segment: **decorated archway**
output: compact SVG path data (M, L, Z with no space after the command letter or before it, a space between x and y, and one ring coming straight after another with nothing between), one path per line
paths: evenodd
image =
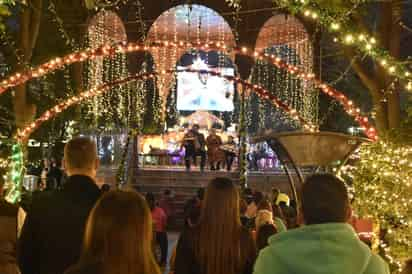
M153 79L165 74L171 74L177 72L174 70L169 70L161 72L161 74L153 72L154 73L141 73L116 80L112 82L102 84L69 98L63 102L51 108L45 112L29 125L19 132L16 136L16 141L21 143L28 139L32 132L41 126L45 122L51 119L71 106L79 104L86 100L90 100L103 95L113 87L119 86L131 82L135 81ZM299 113L294 109L290 107L284 102L271 93L263 87L241 79L237 77L222 75L221 73L209 71L201 70L185 69L187 70L179 70L182 72L186 72L204 74L211 74L215 76L224 78L236 84L240 84L243 89L251 90L259 96L262 100L266 100L276 107L279 108L289 115L293 119L301 123L304 129L314 132L318 129L310 122L301 117Z
M263 26L258 35L255 47L256 51L279 56L287 63L294 66L304 73L309 74L313 74L313 46L308 33L303 25L296 17L284 14L276 14L269 19ZM262 60L257 60L252 70L250 78L252 82L263 86L284 100L287 100L289 104L295 108L307 119L317 124L318 110L318 92L313 83L298 78L293 75L280 70L275 66ZM250 118L251 124L249 131L252 132L270 129L273 130L284 130L287 128L295 128L297 125L276 110L271 108L265 103L253 97L250 106L253 110Z
M237 48L228 48L226 45L219 42L213 43L197 44L199 45L180 43L154 43L149 46L130 42L132 43L122 43L115 45L105 45L95 49L88 49L72 53L63 57L57 57L32 69L15 73L4 80L0 83L0 95L10 88L26 82L32 79L41 77L55 70L60 69L67 65L97 58L103 56L111 56L117 53L128 53L148 50L163 47L171 49L175 47L180 48L193 48L199 50L216 50L225 52L228 51L250 57L256 60L264 60L289 73L302 80L314 83L315 87L320 89L324 94L333 98L341 104L347 113L355 119L359 124L367 137L373 140L377 140L377 132L374 126L369 123L369 119L361 114L361 110L349 99L341 92L317 79L313 73L304 73L296 66L287 63L279 56L265 52L260 52L254 51L245 47Z
M107 126L115 127L124 124L123 122L127 119L127 112L124 110L128 108L129 97L129 93L124 91L128 88L121 84L116 90L110 90L103 95L92 100L85 106L88 120L91 121L93 126L98 127L103 120ZM102 10L92 17L87 28L87 44L89 48L94 49L98 48L103 45L121 43L128 41L125 27L120 17L113 11ZM85 77L86 89L90 89L101 85L107 82L111 82L119 78L123 78L128 75L127 54L119 52L113 55L99 57L87 61L85 65ZM116 101L116 105L112 104Z
M199 75L174 73L170 89L166 98L166 124L169 129L178 125L179 117L190 115L194 112L199 111L205 111L202 109L195 109L201 106L199 105L193 109L196 104L192 100L193 92L191 92L189 86L196 86L196 82L190 85L186 84L188 80L199 79ZM211 50L207 51L197 50L193 50L182 55L177 62L177 70L188 68L197 69L203 69L218 72L226 76L235 76L237 72L236 67L231 57L223 52ZM237 106L239 99L239 94L236 88L224 81L220 81L220 85L226 87L226 92L220 89L218 84L213 86L216 88L210 88L209 92L213 98L205 108L214 115L223 120L222 126L227 127L238 122L234 114L238 112ZM206 85L208 80L216 83L215 79L205 79L199 81ZM182 99L187 97L187 100Z
M179 5L166 11L156 19L150 28L145 43L149 45L155 42L180 44L186 45L194 40L196 44L207 44L211 41L218 41L227 47L232 48L236 46L235 38L231 28L224 18L215 11L205 6L193 4L194 5ZM192 47L173 47L172 49L164 48L152 48L150 51L154 59L156 71L159 72L170 69L174 69L178 60ZM173 75L165 74L160 77L158 82L159 94L163 100L161 109L165 110L166 104L166 99L174 81ZM232 60L235 56L231 54Z
M51 108L45 112L43 114L15 136L16 143L13 147L13 152L11 167L9 175L10 179L13 184L10 189L7 195L7 200L14 203L20 198L21 192L22 177L24 170L24 162L22 150L23 144L35 130L41 126L45 122L58 115L70 107L81 103L86 100L94 99L96 97L100 96L109 91L112 87L122 85L134 81L152 79L159 76L157 73L144 73L134 75L95 87L69 98L65 101ZM256 93L262 100L267 100L272 103L275 107L282 109L286 113L293 119L301 123L303 128L312 132L316 131L316 127L302 118L296 110L290 107L262 87L248 82L232 76L226 76L216 72L197 70L184 70L188 72L204 74L213 74L214 76L223 77L229 81L233 82L242 86L243 92L249 89ZM174 70L163 71L163 74L171 74L175 72Z

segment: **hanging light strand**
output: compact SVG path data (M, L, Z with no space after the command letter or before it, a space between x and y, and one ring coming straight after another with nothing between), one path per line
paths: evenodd
M395 79L406 81L405 88L412 91L412 72L405 62L403 62L392 56L389 51L379 46L378 39L372 35L363 30L359 30L357 25L349 19L352 12L358 7L360 3L367 2L362 0L356 1L355 7L349 10L345 9L337 15L336 8L333 10L324 5L321 8L319 2L312 0L276 0L275 3L293 14L300 13L305 17L318 23L335 35L334 41L340 43L344 46L350 46L356 48L358 51L371 58L379 65L385 69L388 74ZM240 1L238 0L226 0L229 1Z
M103 94L109 90L114 86L123 85L132 81L136 81L141 79L145 80L149 80L159 76L159 73L145 73L141 74L133 75L122 79L116 80L110 83L106 83L98 87L95 87L78 95L72 97L48 110L24 129L18 132L16 139L20 142L27 140L31 133L39 127L43 123L49 120L73 105L81 103L83 101ZM215 76L222 77L229 81L242 84L245 87L254 91L262 99L270 101L275 106L283 110L291 116L295 120L302 123L304 130L315 132L318 129L311 122L307 122L304 118L300 116L296 109L291 108L263 87L243 80L238 77L223 75L217 72L188 69L186 70L179 70L178 72L206 73ZM175 70L168 70L161 73L162 74L172 74L176 72Z
M312 81L317 88L327 95L337 100L344 108L347 113L353 117L360 125L367 137L373 140L377 140L378 136L375 128L369 124L369 118L361 114L360 108L356 107L353 101L349 100L344 94L317 79L313 73L306 73L300 70L297 66L289 64L282 60L279 56L265 52L252 51L245 47L239 48L234 48L229 50L225 44L220 42L196 45L191 43L185 43L181 41L178 43L170 42L166 42L160 43L154 43L150 46L133 43L127 43L123 42L116 45L107 44L97 48L76 52L68 55L62 58L60 57L54 59L24 73L16 73L0 83L0 94L4 92L9 88L23 83L33 78L37 78L64 66L78 62L83 62L88 59L92 60L104 56L113 56L117 53L126 53L130 52L154 50L161 48L175 49L175 47L187 49L188 48L196 48L204 51L211 50L219 50L224 52L231 51L237 54L241 54L253 57L257 60L269 62L279 68L285 70L296 77L305 81Z

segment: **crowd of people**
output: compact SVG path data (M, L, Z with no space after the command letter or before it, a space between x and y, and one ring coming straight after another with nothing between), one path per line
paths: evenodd
M205 190L201 190L185 207L185 225L170 260L170 272L174 274L313 274L327 273L332 274L389 274L388 265L365 244L361 241L348 222L352 215L346 185L336 177L326 174L319 174L308 177L302 188L301 214L297 214L298 204L294 201L289 201L280 193L275 190L270 200L261 193L247 189L241 193L238 188L230 179L221 177L213 179ZM0 200L0 274L160 274L167 262L167 242L166 226L168 217L173 215L170 192L166 191L160 201L156 202L154 195L150 192L144 196L133 190L102 190L97 186L95 178L99 163L95 143L88 138L80 137L67 142L64 153L64 164L68 177L60 191L41 193L34 198L27 212L22 230L18 233L18 208ZM404 268L404 274L411 274L411 261ZM160 246L160 257L154 251L157 242Z
M62 169L61 162L57 160L53 157L49 158L44 158L39 165L32 164L28 166L27 171L27 175L33 175L38 179L33 186L26 186L29 188L45 190L52 190L61 189L62 186L65 180L65 174Z

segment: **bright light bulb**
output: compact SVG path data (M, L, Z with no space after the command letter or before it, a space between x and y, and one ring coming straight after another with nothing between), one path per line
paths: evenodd
M338 23L332 23L331 26L332 30L339 30L340 26Z
M352 43L354 39L352 35L351 34L347 34L349 35L346 35L345 40L345 42L349 44L350 43Z

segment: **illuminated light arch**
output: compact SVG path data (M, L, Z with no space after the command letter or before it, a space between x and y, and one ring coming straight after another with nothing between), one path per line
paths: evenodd
M204 44L213 41L218 41L230 48L236 47L236 40L231 27L225 19L219 13L212 9L203 5L195 4L189 5L185 4L183 5L178 5L169 9L164 12L154 21L149 30L145 41L147 44L170 42L174 43L196 41L197 44ZM153 57L156 71L160 72L164 70L175 68L178 61L187 52L187 48L174 47L171 51L164 48L153 48L149 50ZM166 109L166 99L169 94L170 89L175 76L168 74L159 75L158 85L160 98L164 98L163 103L163 109ZM230 58L234 61L235 54L229 54Z
M172 49L176 47L185 49L194 48L205 51L212 50L219 50L225 52L233 52L237 54L248 56L260 60L266 60L280 69L284 69L298 78L307 81L311 81L325 94L335 99L344 107L345 111L357 121L365 132L366 136L373 140L377 140L377 134L376 130L369 122L368 117L362 116L359 108L341 92L317 79L313 73L306 73L302 71L296 66L288 64L276 55L263 52L254 51L245 47L229 49L226 45L219 42L214 43L198 44L186 43L182 41L178 43L171 43L167 41L163 43L154 43L149 46L136 43L122 43L115 45L104 45L95 49L88 49L69 54L63 57L57 57L37 67L22 73L15 73L0 83L0 95L8 89L26 82L31 79L41 77L50 72L71 64L78 62L83 62L89 59L94 59L100 56L108 56L116 54L117 52L126 53L145 51L158 47L162 47Z
M20 196L20 189L22 182L21 178L23 171L24 156L22 152L23 143L29 138L30 134L42 124L68 108L83 101L102 94L108 90L111 86L124 84L128 82L144 79L152 79L158 75L158 73L145 73L135 75L109 83L104 84L98 87L93 88L78 95L74 96L46 111L37 119L22 131L18 132L17 136L14 137L17 142L12 149L17 151L17 156L12 156L11 168L11 179L13 183L12 189L7 195L6 199L10 202L14 203L17 202ZM281 101L276 97L262 87L252 84L237 77L229 76L225 76L218 73L209 71L193 70L188 69L186 70L178 70L199 73L208 73L240 84L247 89L252 89L263 99L270 100L275 106L280 108L292 116L292 118L302 123L303 127L304 128L311 131L316 131L315 126L305 121L296 110L291 108ZM162 71L162 74L168 74L175 73L175 70Z
M65 101L51 108L45 112L28 126L17 134L16 138L18 142L22 142L28 139L31 133L35 131L41 124L56 116L61 112L72 106L80 103L85 100L104 94L109 89L114 86L125 84L132 81L151 79L158 77L159 73L144 73L134 75L108 83L102 85L83 92L81 94L71 97ZM296 110L290 107L282 101L259 85L255 85L238 77L229 76L223 75L217 72L199 70L187 69L185 70L179 70L179 72L184 71L198 73L205 73L224 78L237 84L240 84L247 89L251 89L261 98L265 100L269 100L273 105L281 109L290 115L293 119L302 123L304 129L312 131L316 131L316 127L314 125L302 118ZM171 74L176 72L176 70L167 70L161 74Z

